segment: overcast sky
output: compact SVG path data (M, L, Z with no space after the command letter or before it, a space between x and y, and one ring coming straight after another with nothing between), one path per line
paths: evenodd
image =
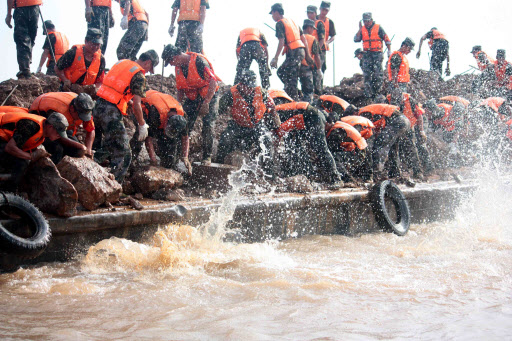
M452 75L464 72L476 64L470 52L472 45L482 45L484 50L494 57L498 48L508 49L507 59L512 61L512 45L509 22L512 11L512 1L489 0L484 2L443 1L433 0L423 2L398 0L382 1L348 1L332 0L329 16L335 23L337 33L333 48L328 54L328 66L324 84L333 85L333 70L335 70L334 82L339 83L341 79L360 72L358 61L353 58L353 53L362 43L354 43L353 39L363 12L371 11L375 21L385 29L390 38L394 36L391 50L396 50L404 38L409 36L418 44L421 36L434 26L444 33L450 43L450 51ZM259 27L268 39L270 59L274 55L277 44L274 31L264 25L276 26L268 12L274 0L210 0L210 8L207 12L204 37L204 50L219 77L227 84L232 84L235 74L236 62L235 45L240 30L247 27ZM46 20L51 19L60 31L67 35L71 45L83 43L87 27L84 16L85 9L84 0L43 0L42 12ZM149 41L143 44L141 52L153 48L160 54L165 43L174 43L176 37L170 38L167 32L170 22L172 0L139 0L150 16ZM13 78L18 70L15 46L12 36L13 31L8 28L2 19L0 41L3 50L2 63L8 67L0 68L0 80ZM113 10L117 25L111 30L106 58L108 68L116 62L116 48L124 32L119 26L121 17L118 3L113 3ZM306 5L320 5L320 1L293 0L282 1L286 16L301 25L306 16ZM409 56L410 65L415 68L428 69L428 45L424 42L420 60L415 58L415 50ZM40 26L33 55L32 72L36 70L41 54L44 37ZM282 84L274 73L270 84L275 88L282 88ZM5 18L6 8L5 1L0 10L0 15ZM165 70L166 76L175 71L169 65ZM257 66L254 62L251 68L257 71ZM278 63L285 61L282 55ZM156 72L161 73L161 65Z

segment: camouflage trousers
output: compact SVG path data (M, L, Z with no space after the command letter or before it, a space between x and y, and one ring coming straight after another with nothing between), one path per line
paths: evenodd
M110 9L105 6L93 6L92 8L93 14L91 20L88 24L88 28L96 28L100 30L102 34L103 43L101 49L103 56L105 54L107 47L109 35L110 23L112 19L110 16Z
M109 162L111 172L119 183L122 183L131 163L132 157L129 138L127 134L122 115L117 106L99 98L93 111L93 117L95 122L96 134L94 143L95 155L94 154L95 161L101 164Z
M124 59L128 59L134 61L137 59L137 55L143 43L147 39L148 29L148 24L143 21L132 20L129 23L128 29L122 38L117 49L117 56L119 60Z
M17 55L17 59L20 71L26 74L30 73L30 66L32 59L32 50L34 46L38 28L39 14L39 6L28 6L14 9L14 40L16 44Z
M179 48L184 52L188 51L198 53L203 53L203 44L202 33L198 32L198 28L200 24L200 21L184 20L178 23L178 32L175 44L175 46Z

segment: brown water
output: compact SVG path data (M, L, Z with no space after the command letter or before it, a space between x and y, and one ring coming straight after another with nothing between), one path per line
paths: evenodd
M20 270L13 274L0 275L0 335L2 339L87 340L92 339L221 340L319 340L418 339L497 340L512 339L512 209L509 190L495 183L466 204L453 222L413 226L405 237L382 233L354 237L336 236L314 236L277 242L235 245L204 237L195 228L171 226L159 232L145 245L121 239L104 240L90 249L88 254L77 261Z

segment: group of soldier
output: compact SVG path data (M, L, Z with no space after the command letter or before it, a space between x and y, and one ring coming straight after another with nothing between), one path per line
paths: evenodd
M202 35L208 0L175 0L168 34L174 35L177 16L178 32L175 45L167 44L160 56L152 49L137 56L148 31L149 16L138 0L118 0L123 16L120 27L127 30L117 49L118 61L106 72L104 55L107 45L109 28L114 26L111 0L85 0L88 29L84 44L69 46L67 39L49 20L44 23L44 32L47 36L38 71L48 59L48 73L54 72L61 81L61 91L43 94L35 100L30 108L0 107L0 148L2 167L10 165L13 179L10 183L15 189L29 163L49 154L56 164L65 154L74 157L87 156L110 168L117 181L123 182L133 160L145 145L151 164L175 168L181 159L188 175L193 175L189 155L189 136L198 118L202 119L202 164L223 163L231 152L239 150L256 154L264 177L270 181L294 175L303 174L332 188L339 188L346 181L370 181L388 178L401 178L401 159L418 180L434 169L426 144L428 131L456 146L467 136L471 105L465 99L453 96L420 104L407 92L410 79L408 56L416 44L407 37L397 51L391 52L391 42L382 27L374 22L371 13L365 13L353 41L363 43L363 50L356 50L364 75L367 106L357 108L336 96L323 94L323 74L326 69L326 54L336 34L333 21L327 17L331 3L322 0L319 15L315 6L307 6L307 16L301 28L285 16L282 3L272 5L270 13L276 24L277 50L270 62L270 68L276 68L281 52L287 56L276 72L284 85L284 91L270 89L267 40L257 27L240 30L237 45L238 62L234 85L222 95L219 91L220 79L203 53ZM37 30L37 21L42 0L9 0L6 22L9 26L13 7L20 78L30 78L31 51ZM160 60L175 67L177 97L148 89L145 74L153 72ZM443 60L448 59L448 40L434 27L421 38L419 51L423 41L429 38L432 51L431 71L441 75ZM495 112L499 122L507 122L510 115L507 98L494 97L477 105ZM499 70L511 80L512 68L481 57L475 47L472 52L485 67L479 85L491 79L491 70ZM221 136L214 156L214 125L219 113L231 118ZM383 45L387 46L387 77L389 88L383 91ZM262 87L258 86L256 74L249 69L253 59L258 62ZM132 120L136 127L135 136L129 137L125 125L126 118ZM86 133L82 144L75 134L80 125ZM42 144L46 150L36 148Z

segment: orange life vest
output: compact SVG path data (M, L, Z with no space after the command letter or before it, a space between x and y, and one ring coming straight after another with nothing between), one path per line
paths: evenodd
M326 51L328 51L330 50L328 45L327 42L328 38L329 40L330 29L329 20L326 16L325 20L318 19L320 20L317 21L321 21L324 25L325 29L324 46ZM316 33L316 30L315 31ZM318 41L318 38L317 39Z
M56 61L58 61L65 53L65 52L69 50L69 42L67 36L59 32L55 31L53 32L48 32L48 35L54 35L56 40L55 44L53 47ZM48 67L50 63L50 58L48 58L47 65Z
M3 113L21 112L23 112L28 113L28 109L20 107L12 106L0 106L0 112Z
M378 34L380 26L381 25L375 24L371 27L371 32L368 32L368 29L363 25L361 31L362 35L363 47L364 51L382 52L383 45L382 40Z
M431 49L432 49L434 41L440 39L446 39L445 37L440 31L436 30L432 30L433 35L432 38L430 38L428 43L430 48Z
M16 127L12 130L6 127L7 124L13 123L16 125L19 121L23 119L27 119L36 122L40 127L39 131L27 140L23 146L17 146L24 151L28 151L34 149L40 145L44 142L44 133L43 124L46 118L38 115L29 114L23 111L18 112L14 112L6 113L0 112L0 139L7 142L12 138Z
M41 5L43 4L42 0L14 0L14 5L13 3L14 8L26 7L30 6Z
M110 70L105 78L103 83L97 92L97 96L117 106L120 111L123 115L127 115L127 109L128 103L134 96L131 92L130 86L132 78L139 72L145 73L144 69L138 64L130 60L125 59L117 62Z
M236 86L232 86L231 91L233 100L233 104L231 110L231 114L234 120L238 125L243 127L252 128L256 126L263 118L267 110L263 100L263 96L261 87L256 87L254 97L252 103L252 107L254 108L254 112L253 116L250 115L250 111L248 109L248 104L243 98L240 94Z
M348 138L354 142L341 142L340 145L344 150L350 152L356 149L363 150L367 148L367 144L365 139L361 135L354 127L342 121L337 121L331 128L326 135L327 139L335 129L341 129L345 131Z
M400 108L396 106L387 104L372 104L359 109L358 115L368 118L372 121L376 129L380 130L384 128L386 124L386 117L390 117L396 112L400 110Z
M405 54L399 51L394 51L391 55L389 59L387 67L388 71L388 80L392 82L392 79L391 58L396 54L400 55L402 60L398 73L398 82L401 83L406 83L410 82L409 64Z
M485 70L488 65L493 64L495 63L495 59L494 59L488 55L484 52L483 51L479 51L475 56L475 58L477 62L478 67L481 71ZM484 54L490 64L486 64L482 63L479 59L479 55L482 54Z
M66 118L69 125L67 129L73 131L74 136L78 127L83 124L83 121L79 119L74 119L70 112L71 103L78 95L72 92L51 92L42 95L36 98L32 104L29 110L32 113L47 117L48 111L52 110L59 113L63 114Z
M411 104L410 101L410 95L407 93L402 93L402 103L403 109L402 107L402 112L409 120L411 124L411 128L412 128L416 125L417 121L417 119L414 113L414 111L418 110L418 107L417 107L413 109ZM388 102L391 102L391 96L390 93L387 97Z
M270 89L269 91L268 89L268 94L273 100L279 98L283 98L289 101L290 102L294 102L292 98L283 90Z
M340 119L341 121L351 125L352 126L358 130L363 138L368 139L373 135L373 130L375 127L373 123L368 119L364 117L360 116L345 116Z
M500 97L489 97L481 102L479 105L480 106L486 106L492 109L494 112L499 113L499 108L505 101L505 99Z
M84 52L83 54L84 45L75 45L76 49L75 58L73 62L72 66L64 70L65 75L74 85L84 74L86 75L83 81L80 85L94 85L100 69L102 53L101 55L101 50L99 50L93 55L93 59L89 67L87 68L85 63Z
M497 85L500 86L505 86L510 90L512 90L512 76L507 77L506 72L507 67L510 63L506 62L501 66L498 65L498 61L494 61L494 69L497 81Z
M111 8L111 4L112 0L91 0L91 6L95 7L99 7L102 6Z
M469 106L470 102L467 100L459 96L445 96L439 99L443 101L454 102L458 102L462 104L467 108Z
M314 60L314 56L312 52L312 48L313 44L316 39L313 35L305 34L304 35L308 44L308 47L310 54ZM302 61L302 65L303 65L307 66L309 64L306 62L306 58L305 57Z
M309 104L308 102L293 102L291 103L287 103L281 104L276 106L275 110L278 111L298 110L306 110Z
M320 40L318 34L318 23L323 21L319 20L316 20L315 23L315 28L317 28L313 31L312 35L316 38L319 43L320 43ZM325 36L323 40L325 44L325 40L326 42Z
M261 37L261 33L259 29L255 28L247 28L241 31L240 32L239 36L240 42L240 44L237 49L237 54L239 54L242 46L247 42L250 41L255 41L260 42L260 44L263 48Z
M436 125L443 126L445 130L450 132L454 130L455 128L455 121L451 119L450 115L451 111L453 108L453 106L448 104L442 103L441 103L437 105L437 106L443 109L445 113L443 117L432 122Z
M131 0L131 9L129 14L128 15L128 21L130 21L134 19L138 21L144 21L148 23L148 19L145 11L140 4L138 0ZM120 10L124 17L124 8L121 5Z
M179 22L183 20L187 20L198 21L200 20L200 14L201 0L180 0L180 5L178 21Z
M202 57L206 60L209 65L210 69L215 76L218 81L219 79L215 74L212 65L204 55L192 52L186 52L191 58L188 67L188 73L186 79L180 66L175 66L176 82L176 86L178 90L183 90L188 98L191 100L195 100L198 94L199 95L204 98L208 92L209 83L210 82L200 77L196 65L196 60L198 56ZM219 88L217 85L217 89Z
M142 103L145 104L142 108L148 115L150 106L154 106L157 110L160 116L160 124L159 129L165 129L168 121L169 115L171 110L175 109L178 116L184 116L184 111L181 105L173 96L166 94L154 90L150 90L146 92L146 97L142 99Z
M284 136L288 132L294 130L306 130L303 114L296 114L288 119L280 125L276 133L280 137ZM286 103L279 105L275 107L276 112L282 111L299 110L306 110L310 103L304 102L293 102L291 103Z
M328 113L332 113L333 104L339 104L345 111L350 104L344 100L336 96L332 95L323 95L319 97L322 101L322 106Z
M286 46L285 50L283 50L283 55L288 49L293 50L298 48L305 47L300 38L300 32L299 28L292 20L285 18L280 20L284 25L285 28Z

